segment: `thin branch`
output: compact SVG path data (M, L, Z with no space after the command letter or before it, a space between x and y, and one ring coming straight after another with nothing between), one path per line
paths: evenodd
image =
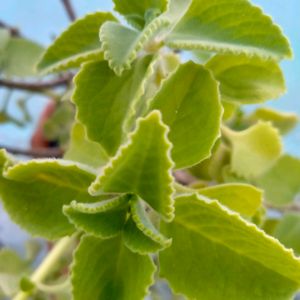
M23 90L34 92L41 92L48 89L57 87L67 85L69 84L73 77L73 75L69 74L64 76L50 81L44 82L23 82L12 80L4 79L0 79L0 86L8 88Z
M76 19L76 15L73 7L70 0L61 0L62 3L69 18L72 22Z
M63 151L59 148L44 148L28 149L28 150L11 147L0 145L0 149L4 149L8 152L12 154L21 155L27 156L35 158L61 158L63 155Z
M17 37L21 37L21 34L18 28L11 26L2 21L0 21L0 27L3 28L7 29L10 32L11 36Z

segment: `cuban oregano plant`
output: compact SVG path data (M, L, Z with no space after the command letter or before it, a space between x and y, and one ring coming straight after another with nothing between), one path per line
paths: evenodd
M74 250L70 271L63 286L67 288L70 280L73 300L99 299L104 300L143 300L164 279L174 293L182 295L188 299L273 300L290 299L300 286L300 261L291 250L286 248L274 237L265 217L266 203L273 206L291 203L300 189L299 177L300 161L282 153L281 135L287 132L295 125L297 118L292 114L285 114L263 107L246 116L243 112L241 105L255 104L279 97L285 92L284 78L279 64L281 60L292 56L290 45L280 28L260 9L246 0L114 0L115 12L122 15L127 22L120 22L114 13L100 12L89 14L70 25L44 53L37 66L41 74L69 71L76 72L71 99L77 111L68 148L63 159L42 159L18 161L3 150L0 153L0 192L4 207L13 221L33 235L59 241L33 274L22 279L19 293L14 296L15 300L29 299L42 292L42 299L46 299L47 293L58 293L63 285L47 286L46 282L53 276L53 266L68 249ZM290 223L297 222L297 216L287 216L285 221L274 234L278 239Z

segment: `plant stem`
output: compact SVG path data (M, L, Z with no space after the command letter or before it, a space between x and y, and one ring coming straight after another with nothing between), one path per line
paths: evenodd
M61 0L63 5L70 20L71 21L73 22L76 18L75 12L70 0Z
M56 243L52 250L48 254L40 265L35 271L32 275L30 279L31 280L33 284L38 284L43 282L50 273L58 260L59 260L66 251L68 249L72 246L75 240L78 236L79 235L75 234L71 237L65 237ZM31 294L32 293L24 292L20 291L13 299L14 300L26 300Z
M62 77L45 82L23 82L12 80L4 79L0 79L0 87L3 87L15 89L24 90L32 92L42 92L47 89L68 85L71 81L73 77L73 75L71 74L67 74L63 76Z

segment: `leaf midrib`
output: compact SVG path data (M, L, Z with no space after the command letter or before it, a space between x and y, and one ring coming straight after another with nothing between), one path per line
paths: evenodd
M300 284L293 278L291 278L285 274L279 272L269 267L262 262L250 256L245 254L244 252L240 252L221 241L217 239L213 238L209 235L206 235L202 230L198 231L192 226L190 226L186 223L178 220L178 218L173 222L175 222L179 225L186 228L191 231L201 235L205 238L207 239L223 246L238 254L243 256L250 260L254 261L259 264L265 268L286 278L291 281L296 283L298 285Z

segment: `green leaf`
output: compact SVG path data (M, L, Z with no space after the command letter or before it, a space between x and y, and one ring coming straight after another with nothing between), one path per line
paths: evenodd
M90 166L94 168L97 168L104 165L109 159L107 155L101 145L88 139L84 126L80 122L76 122L73 126L71 134L71 138L70 143L67 150L64 155L65 159L79 162Z
M162 224L161 228L164 233L173 238L172 246L160 253L160 275L168 280L175 292L183 294L192 299L197 299L263 300L267 299L278 300L290 299L300 286L300 260L295 257L291 251L287 250L275 239L267 235L254 225L243 220L238 214L231 212L222 206L218 202L204 199L195 195L191 195L178 197L175 201L176 207L176 216L173 223L167 224Z
M142 1L138 0L125 1L121 0L113 0L115 5L113 9L123 15L127 19L129 23L134 25L138 28L143 28L148 14L152 12L152 13L156 12L157 15L164 11L165 11L167 4L167 0L146 0Z
M283 155L277 162L269 171L255 181L265 192L265 197L268 202L277 205L286 205L296 200L296 196L300 193L300 161L298 158L292 157L288 155Z
M129 28L115 22L107 22L100 28L100 40L102 43L102 48L104 52L104 57L108 62L111 69L113 69L116 74L120 76L124 70L131 68L131 64L137 57L139 52L145 48L155 34L167 26L170 22L165 18L160 17L156 18L147 25L144 30L140 32ZM151 42L156 45L156 41L154 40ZM157 45L159 48L160 43Z
M174 214L172 195L173 191L171 169L173 164L170 158L171 145L167 138L168 128L161 122L161 114L157 111L153 111L145 118L138 119L136 130L130 136L129 142L121 147L116 155L98 176L89 188L89 192L93 195L107 193L135 193L169 221L173 218Z
M256 214L262 203L262 191L251 185L247 184L237 183L231 184L222 184L205 188L198 190L199 194L206 196L211 199L216 199L222 204L239 213L246 216L251 217Z
M225 55L215 55L212 59L207 62L206 67L212 71L214 76L220 83L220 89L222 100L238 102L245 104L257 103L280 97L286 90L283 74L277 62L270 60L264 60L258 57L251 57L244 55L238 55L227 54Z
M175 71L180 64L180 56L175 53L166 52L168 53L161 53L155 56L148 69L146 82L145 87L145 92L141 98L132 109L133 111L132 115L134 116L133 121L135 122L137 117L145 115L149 109L150 104L151 100L155 95L158 91L161 86L163 81L172 73Z
M96 236L96 237L107 238L114 236L121 232L124 226L126 219L129 202L128 202L130 197L127 195L123 195L99 202L91 203L80 203L73 201L68 205L64 205L63 210L64 214L69 218L70 222L74 224L78 229L83 230L87 233Z
M172 154L172 158L176 164L177 169L191 166L207 158L211 155L211 150L214 144L220 135L220 126L222 115L222 108L220 102L217 83L205 68L192 62L187 62L179 67L163 84L161 88L152 101L150 107L152 109L157 109L162 112L163 120L170 128L169 139L173 145Z
M268 107L259 107L251 114L246 118L246 122L253 123L258 121L256 120L260 120L269 121L277 128L278 128L281 134L286 134L294 128L297 124L299 120L299 118L297 114L290 112L289 113L285 112L278 111Z
M144 92L144 77L151 60L152 56L147 56L138 60L133 69L126 72L120 77L115 75L110 69L105 61L99 62L93 62L85 64L75 79L75 88L73 100L77 107L77 118L86 128L88 137L93 141L100 143L109 155L114 155L123 140L126 119L131 113L130 108L141 96Z
M84 236L81 241L79 246L75 253L74 262L72 269L72 274L73 296L74 300L98 299L105 300L110 300L114 299L123 300L140 300L145 297L149 287L153 282L153 276L155 271L155 267L150 256L143 256L133 253L124 246L121 237L107 240L103 240L92 237Z
M171 239L168 239L164 236L155 228L150 219L147 215L144 207L140 199L136 198L131 200L131 216L128 220L124 228L124 243L131 251L136 252L140 254L153 253L166 248L171 245Z
M257 124L243 131L237 132L224 128L224 133L229 140L232 146L231 163L231 170L239 176L251 179L261 176L264 173L274 165L281 154L282 150L282 143L277 129L267 122L258 122Z
M283 217L279 222L275 229L274 236L275 237L287 247L292 248L299 256L300 252L300 238L299 240L300 232L300 217L299 213L286 213Z
M215 52L253 55L257 55L265 58L269 57L274 59L289 58L293 55L288 41L278 26L274 24L269 16L263 14L262 10L258 7L245 0L215 0L211 1L201 0L192 0L188 1L176 0L170 1L173 2L175 7L180 2L191 3L186 12L169 35L165 44L173 48L188 49L198 49Z
M87 193L87 189L90 184L95 178L95 174L90 170L78 164L61 160L32 160L32 161L20 163L9 168L4 173L5 177L0 176L0 194L6 210L9 214L13 221L29 232L33 235L42 236L49 239L55 239L70 234L74 231L74 226L70 224L67 218L63 215L62 210L63 205L69 204L74 198L81 202L90 202L97 201L97 198L91 196Z
M27 39L11 37L3 52L3 60L1 68L1 72L7 77L17 76L18 77L23 77L36 75L35 66L40 56L44 50L40 45Z
M92 14L87 15L73 23L63 32L45 52L38 65L38 69L46 73L47 73L65 70L70 68L79 67L83 62L96 59L99 60L103 59L103 54L101 50L101 44L99 41L99 34L98 36L99 28L107 21L115 21L116 19L111 13L97 12Z

